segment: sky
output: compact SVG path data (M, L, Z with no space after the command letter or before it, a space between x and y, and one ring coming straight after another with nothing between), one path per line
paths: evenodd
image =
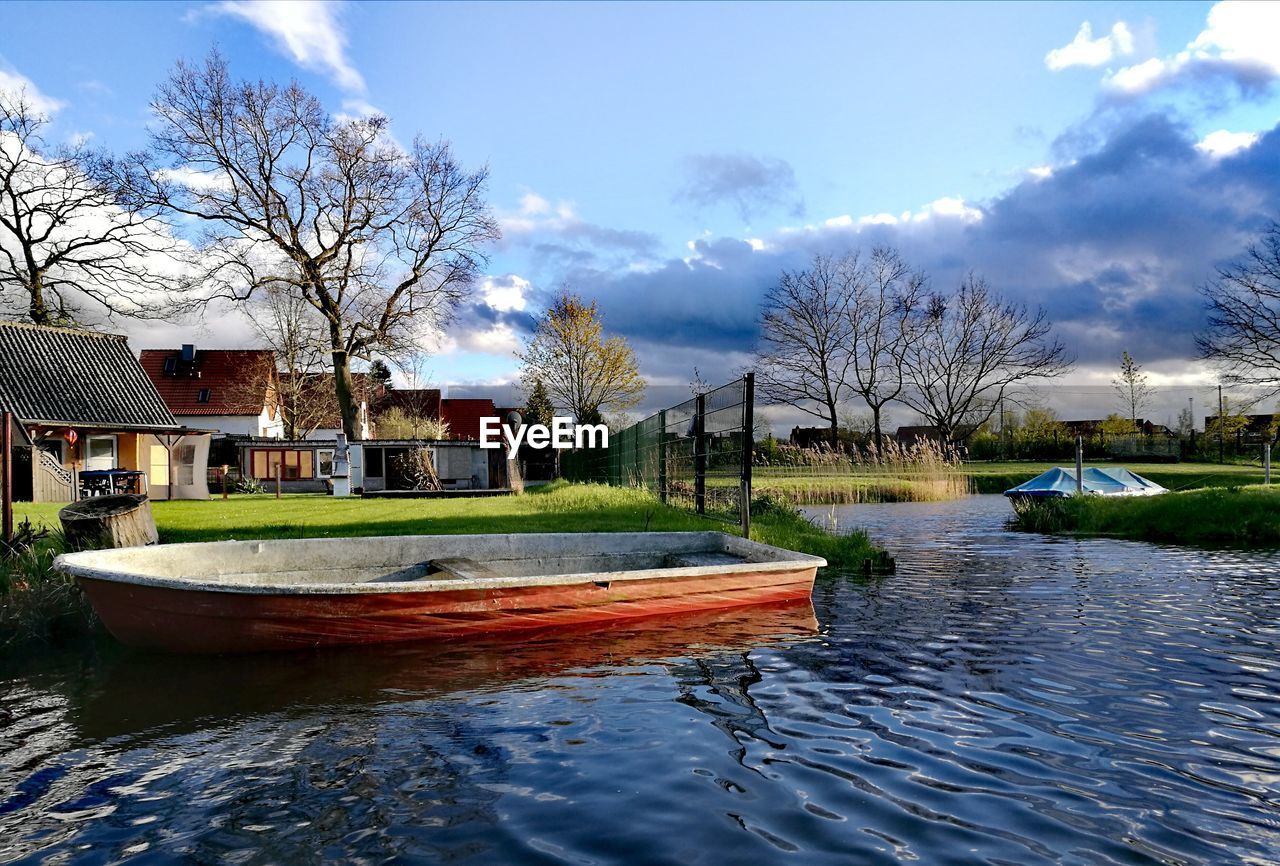
M659 386L728 379L749 364L762 295L783 270L801 267L811 255L894 244L945 290L974 270L1009 299L1045 308L1078 364L1068 383L1104 387L1128 350L1162 386L1205 385L1213 373L1194 361L1193 335L1204 319L1197 288L1280 212L1280 3L566 3L331 3L228 1L190 3L8 3L0 33L0 88L26 87L53 117L52 136L123 151L146 145L150 96L177 60L222 50L238 77L299 80L338 114L385 113L398 140L446 137L463 164L490 168L489 200L504 230L483 277L424 370L434 382L457 386L511 382L519 366L513 354L552 293L563 286L599 301L607 328L633 342L645 377ZM252 337L235 316L197 323L126 326L135 348L177 344L245 345Z

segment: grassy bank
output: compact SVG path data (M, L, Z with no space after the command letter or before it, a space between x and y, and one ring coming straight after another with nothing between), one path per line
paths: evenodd
M664 505L645 491L557 481L523 496L468 499L338 499L320 494L287 495L278 500L269 495L237 495L225 500L152 503L162 543L252 539L424 534L734 530L724 524ZM48 570L54 549L46 546L40 557L23 566L21 577L0 586L0 643L40 634L42 622L78 612L79 596ZM865 561L880 556L863 534L833 537L787 508L763 502L753 522L753 539L826 557L836 569L862 569ZM58 504L19 504L15 508L18 516L56 528ZM34 604L36 598L66 602Z
M770 467L754 469L754 491L784 502L799 505L873 503L880 502L937 501L957 498L970 493L998 493L1024 482L1055 466L1070 466L1070 462L1011 462L965 463L944 473L913 474L860 471L855 467L832 469L826 467L777 469ZM1121 465L1172 490L1257 485L1264 479L1261 467L1247 465L1191 463L1166 464L1125 462L1113 464L1091 462L1086 465Z
M1088 496L1051 500L1017 515L1013 526L1028 531L1120 538L1168 543L1210 546L1232 545L1260 547L1280 547L1280 488L1259 486L1192 490L1151 497L1109 497Z

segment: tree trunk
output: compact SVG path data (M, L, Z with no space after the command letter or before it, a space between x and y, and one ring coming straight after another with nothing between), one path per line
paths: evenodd
M354 389L347 352L342 349L333 349L332 354L336 395L342 419L343 429L349 443L362 440L358 423L358 409L354 397Z
M831 443L833 450L839 450L839 439L838 416L836 407L834 403L829 403L828 407L831 414L830 431Z
M33 324L44 325L53 324L44 299L43 281L37 277L28 286L30 294L29 314ZM28 257L29 265L33 264Z
M64 507L59 513L67 549L72 551L143 546L158 543L158 535L148 499L144 494L120 494L90 498Z
M873 416L873 428L875 444L878 452L883 453L883 436L881 424L881 405L870 406Z

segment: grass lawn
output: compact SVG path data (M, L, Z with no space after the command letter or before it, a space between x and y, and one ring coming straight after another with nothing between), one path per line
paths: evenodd
M233 495L227 500L152 502L153 513L163 543L243 539L525 532L737 531L736 527L660 503L653 495L641 490L560 481L530 490L525 496L436 499L384 499L336 498L322 494L270 495ZM834 537L787 509L765 505L753 516L753 539L827 557L836 567L861 567L864 559L878 554L863 535ZM16 503L14 516L57 528L59 504Z
M1161 542L1212 546L1227 545L1280 547L1280 486L1247 486L1192 490L1149 497L1109 497L1087 496L1052 500L1017 516L1014 526L1030 531L1112 537Z

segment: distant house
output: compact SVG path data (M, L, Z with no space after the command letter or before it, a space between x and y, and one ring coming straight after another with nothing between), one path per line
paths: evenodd
M1098 436L1102 431L1107 419L1087 419L1061 422L1069 435L1089 438ZM1138 419L1137 426L1137 433L1144 436L1173 437L1177 435L1165 425L1159 424L1147 419Z
M147 491L154 499L202 499L208 496L206 475L210 434L179 424L122 336L14 322L0 322L0 410L12 411L18 426L14 455L14 498L35 501L71 501L86 495L128 489Z
M225 435L276 438L284 436L277 396L275 357L271 350L198 350L188 343L179 349L142 350L140 357L142 367L178 423L215 430Z
M414 448L426 448L444 489L483 490L505 477L503 452L496 449L481 449L478 441L420 440L373 440L355 443L350 447L351 467L351 486L365 491L406 490L413 486L401 466L400 458ZM283 492L323 492L329 488L336 440L244 441L239 443L241 474L273 490L277 477Z
M480 420L485 417L499 417L504 419L509 409L498 409L490 398L442 398L440 389L391 389L378 399L378 413L382 414L392 409L398 409L409 415L441 421L448 425L447 439L452 440L469 441L480 440ZM378 431L375 418L375 436Z

